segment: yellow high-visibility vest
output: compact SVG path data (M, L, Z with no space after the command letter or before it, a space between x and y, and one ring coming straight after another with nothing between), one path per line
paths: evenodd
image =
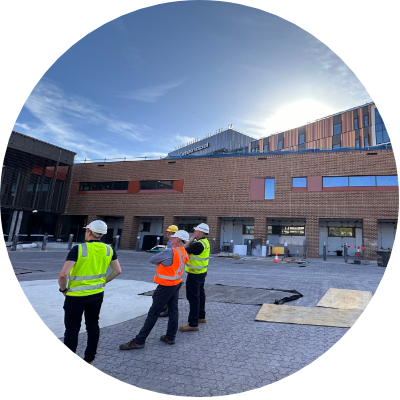
M85 296L103 292L106 280L106 271L112 259L113 253L111 246L99 241L92 242L80 244L78 250L78 259L74 266L71 270L68 285L68 290L66 295L71 296Z
M189 260L186 264L185 268L186 272L196 274L207 272L207 268L209 260L210 250L210 246L209 242L207 238L203 238L199 240L198 239L197 243L201 243L203 246L203 252L199 255L195 255L189 254Z

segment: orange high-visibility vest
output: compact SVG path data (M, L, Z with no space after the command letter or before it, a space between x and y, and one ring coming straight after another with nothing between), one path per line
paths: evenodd
M182 282L182 274L184 269L185 263L190 259L184 247L178 247L172 248L173 254L173 262L171 266L164 266L160 263L157 268L156 273L154 277L154 282L161 285L166 286L173 286L178 284Z

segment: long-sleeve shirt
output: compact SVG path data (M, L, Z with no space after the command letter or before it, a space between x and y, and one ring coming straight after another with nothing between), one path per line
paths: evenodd
M171 266L173 262L173 253L172 248L170 248L162 251L156 254L149 259L149 262L153 264L157 265L161 263L164 266Z

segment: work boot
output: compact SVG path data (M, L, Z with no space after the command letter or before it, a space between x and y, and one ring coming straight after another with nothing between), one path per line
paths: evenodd
M134 340L136 339L132 339L131 341L124 344L122 344L118 347L122 350L124 350L139 349L144 348L145 345L143 344L139 344Z
M94 361L95 360L89 361L84 360L88 363L88 364L93 365Z
M179 327L179 331L183 332L192 331L198 331L199 329L198 325L197 327L192 327L188 325L184 325Z
M160 314L160 317L168 317L169 313L168 314L168 310L165 311Z
M167 343L167 344L171 345L175 344L175 340L169 340L167 336L168 335L162 335L160 338L160 340Z
M206 323L206 319L205 318L203 319L198 319L198 322L201 323Z

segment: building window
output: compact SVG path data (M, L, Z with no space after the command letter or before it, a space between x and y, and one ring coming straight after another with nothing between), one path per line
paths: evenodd
M150 222L143 222L142 225L143 223L143 227L142 231L149 232L150 232L151 224Z
M334 144L332 147L332 149L337 149L341 148L340 144Z
M243 228L242 233L246 235L254 235L254 226L244 225L243 224Z
M391 142L389 137L384 123L382 119L378 110L379 109L375 109L375 122L376 142L378 144Z
M364 118L364 127L365 127L369 125L368 119L368 115L365 115Z
M117 181L115 182L84 182L79 184L79 191L99 191L120 190L127 190L128 188L128 181Z
M348 177L323 177L323 187L347 187L348 185Z
M392 176L376 176L377 186L398 186L398 176L396 175Z
M341 133L341 123L337 124L336 123L333 127L333 135L336 135Z
M268 152L268 144L265 144L263 150L264 152Z
M279 140L278 143L278 150L282 150L283 148L283 140Z
M376 186L376 183L375 176L350 176L349 179L349 186L354 186L358 187L363 186Z
M278 226L272 225L274 226L269 225L271 226L268 226L268 235L274 235L295 236L305 236L305 227L303 226L289 226L291 227L283 226Z
M355 228L353 227L328 227L328 237L355 237Z
M307 187L307 178L305 177L301 177L297 178L292 178L292 186L293 188L297 188L298 187L303 188Z
M360 143L359 139L356 139L355 143L355 147L358 148L360 148Z
M251 151L253 153L257 153L258 152L258 148L252 148Z
M194 233L194 228L198 226L198 224L179 224L179 230L184 230L188 232L190 235L193 231Z
M265 180L265 199L274 199L275 189L275 179L273 178L268 178L266 179Z
M358 118L355 118L354 121L354 130L359 129L358 126Z
M368 137L365 137L364 140L364 147L368 147L369 145Z
M305 142L305 134L300 134L299 137L299 144L304 144Z
M169 180L161 180L159 181L140 181L140 190L173 190L173 182L175 181Z

